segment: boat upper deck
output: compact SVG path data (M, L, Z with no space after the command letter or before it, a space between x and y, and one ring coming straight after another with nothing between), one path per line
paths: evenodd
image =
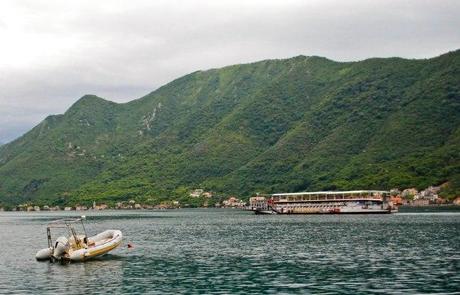
M288 193L272 194L271 199L275 202L302 202L311 201L315 202L334 201L355 201L364 200L383 201L384 197L389 196L390 193L387 191L369 190L358 190L356 191L328 191L310 192Z

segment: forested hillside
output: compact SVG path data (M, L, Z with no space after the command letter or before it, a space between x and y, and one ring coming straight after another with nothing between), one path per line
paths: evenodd
M284 60L268 60L254 63L196 72L180 78L139 99L123 104L117 104L92 95L83 96L65 114L48 117L25 135L10 143L0 147L0 204L17 204L27 202L54 204L90 203L94 200L109 202L133 199L154 203L186 194L191 189L200 187L225 195L235 194L244 197L256 192L287 192L309 190L363 189L417 188L449 182L444 194L451 197L460 194L460 50L434 58L423 60L409 60L398 58L377 58L356 62L335 62L325 58L300 56Z

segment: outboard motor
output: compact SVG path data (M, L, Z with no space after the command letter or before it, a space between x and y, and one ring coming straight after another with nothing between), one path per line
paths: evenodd
M68 253L68 251L70 247L69 242L67 238L63 236L57 238L54 246L53 258L61 258L64 254Z

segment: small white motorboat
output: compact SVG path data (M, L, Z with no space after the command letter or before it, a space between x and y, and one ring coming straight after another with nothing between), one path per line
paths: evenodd
M84 224L85 216L80 217L82 218L57 220L48 224L47 231L48 247L38 251L35 258L40 261L53 261L57 260L66 261L84 261L99 256L103 255L114 249L120 245L122 241L122 234L120 230L108 230L91 237L87 237L86 230ZM67 229L69 236L59 236L53 244L51 234L51 228L56 228ZM77 234L74 224L81 223L84 233L85 234Z

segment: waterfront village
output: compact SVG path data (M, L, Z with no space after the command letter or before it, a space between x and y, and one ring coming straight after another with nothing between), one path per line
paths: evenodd
M94 201L92 206L79 205L62 207L58 206L49 206L47 205L39 206L31 204L22 204L8 209L8 211L23 211L29 212L42 211L79 211L94 210L96 211L109 209L114 210L130 210L155 209L159 210L195 207L208 208L212 203L212 207L221 208L237 208L242 209L253 206L257 202L265 201L265 196L254 196L249 199L249 204L243 200L235 196L231 196L224 198L215 196L213 192L206 191L203 189L193 189L188 196L192 199L198 199L203 200L200 206L192 206L187 203L182 204L179 200L174 200L160 203L156 205L142 204L132 200L122 202L118 202L113 206L103 203L98 204ZM419 206L460 205L460 195L450 201L438 195L443 186L431 186L423 190L419 191L415 188L408 188L403 190L395 189L390 190L390 199L395 206ZM0 207L0 211L7 211L4 207Z
M159 204L153 205L140 203L133 200L118 202L111 206L105 203L99 203L93 202L92 206L82 205L78 204L74 206L52 206L46 205L40 206L28 203L18 205L7 210L0 206L0 211L24 211L28 212L43 211L81 211L92 210L96 211L112 209L113 210L130 210L155 209L159 210L198 207L206 208L210 207L223 208L245 208L247 204L246 202L234 196L223 197L221 196L217 196L212 192L206 191L203 189L195 189L190 191L187 197L191 200L197 200L201 204L198 206L176 200L162 202Z

